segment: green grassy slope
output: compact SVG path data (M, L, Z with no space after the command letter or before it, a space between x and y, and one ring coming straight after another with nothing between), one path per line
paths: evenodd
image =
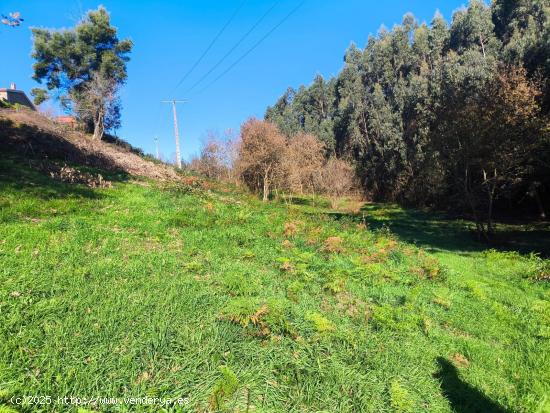
M405 211L372 205L366 209L369 230L358 224L354 218L309 205L264 204L229 188L200 189L194 185L163 185L148 181L115 183L112 189L93 189L55 182L30 170L8 153L0 161L0 404L18 411L76 411L76 407L56 401L57 396L100 397L147 396L187 398L185 406L168 406L165 411L314 412L529 412L550 410L550 291L547 284L528 279L544 269L545 262L517 254L484 250L449 230L446 244L432 232L446 233L445 223L426 220L411 229ZM160 411L159 406L133 406L123 404L86 406L87 410L116 411ZM9 399L23 395L52 396L52 404L14 406Z

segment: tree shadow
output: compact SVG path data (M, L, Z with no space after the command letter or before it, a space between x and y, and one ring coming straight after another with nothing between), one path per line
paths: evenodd
M454 251L460 254L465 254L487 250L492 248L505 251L517 251L523 254L536 253L545 258L550 257L550 225L545 223L525 225L513 224L499 224L493 243L488 244L479 241L475 235L472 223L436 212L411 209L404 209L394 204L364 204L359 213L353 214L330 211L325 214L336 220L352 220L358 223L366 223L371 230L379 230L386 227L404 241L416 244L431 252L442 251Z
M511 412L489 398L477 389L469 384L464 382L459 376L457 368L450 362L442 357L438 357L437 361L439 368L434 377L440 381L443 394L450 404L452 409L455 413L511 413Z
M317 197L310 196L294 195L291 196L287 195L282 195L280 199L282 202L293 205L307 206L316 207L326 208L330 206L330 202L325 199Z
M38 171L18 157L14 157L2 152L2 157L0 160L0 192L6 193L11 192L28 195L41 200L76 198L100 199L103 195L89 187L83 185L66 183L58 181L47 175Z
M113 159L99 152L78 144L69 138L64 136L62 132L51 131L32 124L16 124L11 119L0 118L0 151L13 157L19 157L23 161L31 160L35 161L54 160L77 166L81 169L86 169L100 171L107 179L121 181L129 179L129 175L117 165Z
M52 166L58 168L64 165L75 166L79 171L96 176L100 173L106 181L127 181L130 177L127 173L119 168L112 159L97 152L93 152L81 147L60 135L39 128L33 125L21 124L17 125L11 119L0 119L0 189L17 191L31 195L39 199L49 199L75 197L81 197L95 199L102 197L101 193L81 184L71 184L53 179L47 169Z

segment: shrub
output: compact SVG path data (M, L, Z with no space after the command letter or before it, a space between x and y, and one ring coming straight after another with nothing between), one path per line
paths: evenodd
M289 139L283 154L279 176L279 186L294 193L315 193L317 188L324 161L325 146L315 135L299 133Z
M193 159L190 163L188 168L191 170L209 178L221 180L233 180L236 157L239 141L233 137L230 130L226 132L224 139L220 139L215 132L209 131L206 139L201 148L199 156Z
M318 186L322 191L330 197L332 206L334 209L338 198L348 194L356 187L356 182L355 172L353 166L344 160L333 157L326 162L318 176Z

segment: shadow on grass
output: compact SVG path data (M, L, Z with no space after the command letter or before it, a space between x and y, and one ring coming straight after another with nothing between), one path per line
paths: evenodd
M43 200L75 198L99 199L105 196L103 194L83 184L76 184L64 182L54 179L45 171L40 168L40 158L29 158L24 155L16 153L9 147L3 147L0 151L0 193L6 194L10 192L21 194L25 194ZM88 173L95 176L100 173L106 181L114 181L121 182L129 180L129 174L113 171L106 171L87 166L81 166L77 165L76 168L84 173Z
M73 198L79 198L98 199L102 196L96 191L83 185L74 184L70 184L58 181L45 174L39 172L30 167L29 164L2 154L2 159L0 159L0 193L5 193L12 192L20 194L25 194L43 200Z
M423 247L429 251L454 251L458 253L467 253L483 251L491 248L507 251L517 251L524 254L537 253L544 257L550 257L550 225L542 223L535 225L517 225L499 224L493 243L489 244L478 241L473 232L474 224L464 220L452 219L435 212L428 212L411 209L403 209L397 205L387 204L365 204L358 215L331 211L326 214L336 220L345 220L350 219L357 222L366 222L370 229L376 230L386 227L403 240Z
M459 413L510 413L509 411L490 399L477 389L465 382L460 378L456 367L446 359L439 357L437 361L439 368L435 376L440 382L444 397L448 400L454 412Z
M25 124L16 124L9 119L0 119L0 152L3 158L9 157L15 162L31 166L32 161L36 164L43 162L55 161L73 166L84 172L100 172L106 179L120 181L126 180L130 177L109 157L104 155L100 152L89 150L76 144L63 136L61 132L51 132L33 125ZM123 146L118 140L116 145ZM140 152L133 148L134 153Z
M318 207L325 208L330 207L330 202L325 199L317 197L307 196L293 195L295 196L281 195L281 201L288 204L305 206Z
M39 199L48 199L78 197L95 199L102 197L100 193L82 184L71 184L58 181L52 178L49 173L52 167L56 169L64 165L73 166L81 172L96 176L100 173L106 181L127 181L130 177L126 172L122 170L108 157L98 152L92 152L75 144L69 139L59 134L45 130L33 125L23 124L17 124L8 119L0 119L0 190L18 192L33 196Z

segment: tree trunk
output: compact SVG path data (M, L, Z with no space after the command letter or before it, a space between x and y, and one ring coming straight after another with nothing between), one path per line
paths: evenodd
M546 219L546 215L544 207L541 199L538 192L538 188L536 187L535 186L533 193L537 206L539 210L539 216L541 220L545 220Z
M104 117L103 115L100 111L94 119L94 129L93 138L96 140L101 140L104 134Z
M480 43L482 50L483 57L486 58L486 56L484 44L483 39L481 33L479 36Z
M467 166L465 167L464 188L464 193L465 197L469 204L472 212L476 227L476 232L479 240L484 239L482 240L488 241L488 235L482 218L479 214L476 206L476 202L473 195L471 190L470 179L469 167Z
M489 179L486 172L483 168L482 172L483 174L483 181L482 185L485 187L487 194L488 198L487 213L486 222L487 220L487 233L490 234L493 232L492 217L493 204L495 185L496 187L496 169L494 172L494 177Z
M269 174L270 168L268 167L265 172L264 174L263 181L263 202L264 202L268 201L269 191Z

